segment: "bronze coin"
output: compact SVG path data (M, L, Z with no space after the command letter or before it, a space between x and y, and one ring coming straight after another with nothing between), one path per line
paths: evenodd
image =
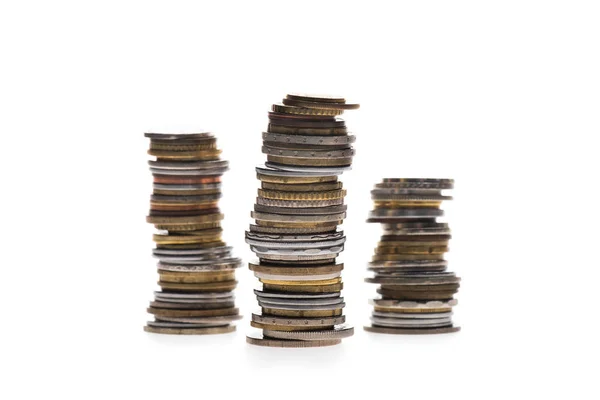
M153 174L153 182L160 184L189 185L194 184L212 184L221 182L221 176L211 177L186 176L170 175L159 175Z
M192 303L187 303L165 302L155 300L155 301L150 302L150 309L159 309L182 310L212 310L228 308L234 308L234 302L233 300L225 302L210 302L208 299L206 302Z
M337 118L328 119L320 121L310 120L296 119L276 117L274 116L269 116L269 123L281 126L304 128L340 128L345 127L345 122L342 118Z
M270 111L268 114L269 119L292 120L296 120L308 122L311 121L319 122L320 121L335 121L336 116L321 115L302 115L298 114L282 113Z
M337 96L325 95L316 95L300 93L292 93L286 95L286 98L292 100L312 102L342 104L346 103L346 99L342 97Z
M327 285L303 286L296 286L284 285L270 284L264 283L263 286L264 289L270 291L288 292L309 293L327 293L338 292L343 289L343 283Z

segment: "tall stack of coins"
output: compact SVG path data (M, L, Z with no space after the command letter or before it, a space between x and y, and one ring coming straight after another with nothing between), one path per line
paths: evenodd
M221 176L228 168L228 162L219 159L221 151L216 147L216 138L210 133L167 134L161 133L145 133L150 140L149 154L156 157L156 161L149 161L153 179L153 189L147 221L162 231L154 235L155 248L152 253L158 260L159 285L162 290L155 292L155 300L151 302L147 312L154 315L154 321L149 321L144 329L148 332L170 334L210 334L231 332L235 330L232 321L242 318L234 304L233 290L236 286L235 269L241 265L241 259L231 257L231 249L221 239L222 232L220 221L224 218L217 205L221 195Z
M269 115L268 131L263 133L263 151L267 156L265 167L255 168L261 184L252 216L256 221L246 233L246 240L260 261L248 265L262 284L262 290L254 290L262 313L252 315L251 325L263 331L247 337L249 343L263 346L280 347L317 347L339 344L343 338L353 335L353 328L344 324L341 272L344 264L336 264L336 258L343 249L345 235L336 229L346 216L345 191L337 177L350 167L354 153L352 147L355 137L348 134L345 121L337 117L345 110L359 108L358 104L348 104L344 98L297 95L287 95L282 104L274 104Z
M373 278L367 278L366 282L379 284L378 292L382 298L373 300L374 310L371 319L372 325L364 329L371 332L395 334L430 334L454 332L460 330L452 322L452 307L457 304L454 295L458 291L460 279L452 272L447 271L447 262L444 258L451 236L448 224L436 221L444 214L440 207L443 200L451 200L451 197L443 195L441 191L453 188L453 179L402 179L392 178L377 184L371 193L376 207L371 213L367 222L382 223L384 231L368 269L374 272Z

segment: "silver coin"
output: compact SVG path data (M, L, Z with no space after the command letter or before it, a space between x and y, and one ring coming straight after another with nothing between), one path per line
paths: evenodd
M295 318L281 317L265 316L256 314L252 314L252 321L267 325L291 326L294 327L303 326L308 328L318 326L330 326L345 323L345 316L310 318Z
M330 248L334 246L338 246L344 244L346 240L345 236L339 239L323 241L302 242L298 241L294 241L290 242L284 241L277 242L273 241L266 241L251 239L247 237L245 242L251 245L254 245L260 248L275 249L279 248L282 249L302 249L325 248Z
M284 170L267 166L263 167L255 167L256 172L262 175L282 177L317 177L336 176L342 173L323 171L302 171Z
M198 262L194 264L175 264L163 262L162 261L157 264L158 270L173 271L192 272L215 271L232 271L241 266L241 259L237 258L230 258L228 259L212 260L200 263Z
M419 319L425 319L448 318L453 315L452 311L440 313L407 313L385 312L379 312L375 311L371 314L375 317L389 318L404 319L412 319L410 320Z
M334 298L316 299L275 299L261 296L257 296L257 300L263 304L277 305L302 306L324 306L344 304L343 297Z
M254 225L250 225L250 232L265 233L285 234L294 235L307 235L325 233L333 233L336 231L337 227L326 226L306 228L294 227L273 227Z
M347 206L345 205L326 207L300 208L273 207L265 206L259 204L255 204L254 209L255 212L272 214L287 215L330 215L343 213L347 210Z
M280 299L314 299L335 298L339 298L341 292L325 293L306 293L280 292L274 292L262 291L255 288L254 292L257 297L269 298Z
M286 144L293 144L312 145L325 146L332 145L330 146L346 145L354 143L356 139L356 137L352 135L338 136L314 136L294 135L274 133L266 132L262 132L262 138L264 142L270 142Z
M335 240L345 238L343 230L330 233L318 233L306 235L273 234L269 233L263 233L246 231L246 239L263 242L283 242L287 243L294 242L322 242L330 240Z
M443 216L444 214L443 210L435 208L413 208L409 209L405 208L391 209L382 209L384 208L374 210L369 213L369 219L375 220L376 219L419 218L430 218Z
M217 327L222 326L229 325L228 321L208 323L184 323L172 322L152 321L148 321L147 325L152 327L161 328L173 328L177 329L186 328L198 328Z
M428 301L406 301L396 300L378 299L374 299L369 302L375 306L398 309L400 310L405 309L416 310L414 309L425 310L433 308L437 309L442 308L450 308L458 304L456 299L447 300L443 301L436 300Z
M229 165L228 161L224 160L216 160L212 161L180 161L176 162L162 161L148 161L149 166L152 168L164 170L201 170L220 169L227 168Z
M201 190L221 190L221 183L209 184L201 184L183 185L167 184L163 184L153 183L153 189L164 190L180 191Z
M328 310L335 310L340 309L345 307L345 303L341 303L332 305L284 305L278 304L271 302L266 302L258 301L259 306L263 308L277 309L282 310L300 310L298 311L307 310L323 311Z
M274 274L270 274L258 272L254 272L255 277L261 279L269 280L292 281L315 281L322 280L333 279L337 278L341 276L341 271L337 272L325 274L315 275L290 275Z
M210 317L177 317L155 316L156 321L169 322L191 324L227 324L236 320L239 320L243 318L243 316L238 314L239 315L233 315Z
M182 299L189 299L187 300L195 299L200 300L229 298L233 297L232 292L220 292L182 293L161 292L155 291L154 293L156 298L177 300Z
M330 176L328 175L321 175L324 174L328 174L339 175L343 174L343 172L351 170L351 166L341 167L304 167L278 164L270 162L266 162L265 165L270 168L279 169L292 172L313 173L312 177L313 176Z
M455 276L443 277L434 277L436 276L418 278L418 277L413 278L403 277L385 277L377 276L373 278L365 278L365 282L370 283L375 283L384 285L388 286L399 285L408 285L406 286L414 285L416 286L425 285L454 284L460 282L460 278Z
M371 317L370 319L374 325L390 327L407 328L420 328L439 327L453 324L451 318L439 318L430 320L418 319L411 320L405 319L385 318L375 317Z
M156 296L156 301L168 303L179 304L205 304L208 300L212 304L233 304L235 298L232 294L230 297L224 298L202 299L172 299L160 297Z
M215 247L199 249L175 249L153 248L153 254L158 255L182 255L180 256L189 255L204 255L225 254L229 254L232 250L232 246L218 246L220 247Z
M257 220L277 222L286 222L291 224L296 223L313 222L317 223L322 222L331 222L340 221L346 218L346 212L331 215L327 214L319 215L286 215L263 213L251 211L251 217Z
M377 194L385 194L404 195L427 196L442 196L442 189L436 188L400 188L393 186L386 185L376 184L374 189L371 192L372 195L374 191Z
M332 206L336 206L343 205L344 198L328 200L288 200L268 199L260 197L256 197L256 203L260 205L293 209L298 208L320 208Z
M150 170L153 175L186 176L211 176L222 175L229 169L225 168L217 169L195 170L184 170L166 169L150 168Z
M292 340L308 341L330 339L340 339L349 337L354 334L354 328L348 325L339 325L341 326L336 326L332 329L304 331L284 331L263 329L263 336L279 339Z

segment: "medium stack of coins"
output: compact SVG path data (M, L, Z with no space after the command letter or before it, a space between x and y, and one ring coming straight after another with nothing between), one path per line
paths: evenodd
M241 265L241 259L231 257L231 250L221 239L222 230L220 225L223 215L217 206L221 195L221 176L228 168L228 162L220 160L215 137L209 133L167 134L158 133L145 133L150 140L149 154L156 157L156 161L148 161L153 175L153 194L151 198L150 214L146 220L163 232L153 235L156 246L152 253L158 260L159 285L161 290L155 293L155 300L151 302L148 311L156 320L148 322L144 329L149 332L171 334L210 334L232 332L236 327L230 323L241 318L234 304L233 290L236 286L235 269Z
M374 277L365 279L370 283L380 284L378 291L382 298L373 300L374 310L371 319L372 325L364 329L371 332L395 334L430 334L455 332L461 329L452 325L452 307L457 303L453 297L458 290L460 279L452 272L447 271L447 262L444 258L451 236L448 224L439 222L435 219L443 215L440 205L443 200L450 200L451 197L442 195L442 190L453 189L453 179L398 179L394 178L375 185L375 189L371 192L375 205L367 222L382 223L384 231L368 269L374 272Z
M262 313L252 315L251 325L263 331L247 337L249 343L263 346L280 347L317 347L339 344L343 338L353 335L353 328L344 324L341 272L344 264L336 264L336 258L343 249L345 235L336 229L346 216L345 193L337 177L350 167L354 153L352 145L356 137L349 135L344 120L337 118L345 109L357 109L359 104L349 104L342 98L299 95L287 95L282 104L274 104L270 113L268 131L263 133L263 153L267 154L267 165L256 169L261 184L252 217L257 221L246 234L246 240L260 261L248 265L262 284L262 290L254 290Z

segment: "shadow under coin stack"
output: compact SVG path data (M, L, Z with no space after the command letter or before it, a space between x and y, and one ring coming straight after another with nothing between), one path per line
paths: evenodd
M148 311L156 320L148 322L144 329L148 332L170 334L212 334L232 332L236 329L232 322L241 318L234 304L233 290L236 286L235 269L241 265L241 259L231 257L231 250L221 239L222 230L220 225L223 215L217 206L221 195L221 176L228 168L228 162L220 160L215 137L209 133L169 134L147 132L146 137L150 138L149 154L156 157L156 161L148 161L153 175L153 192L150 211L147 221L163 232L153 235L156 246L152 253L158 260L159 285L162 291L155 292L155 300L151 302Z
M453 179L384 179L382 183L377 184L371 194L376 205L367 222L382 223L384 231L368 269L374 272L374 276L365 282L380 284L378 291L382 298L373 300L374 310L371 318L372 324L364 329L371 332L394 334L431 334L455 332L461 329L452 325L452 307L457 303L453 297L458 290L460 279L452 272L447 271L447 262L444 258L451 236L448 224L437 222L436 218L444 215L440 207L442 200L451 200L451 197L442 195L442 190L453 189Z
M262 313L252 315L251 325L262 330L262 334L258 333L248 336L247 341L251 344L274 347L317 347L339 344L341 339L353 335L353 328L344 324L341 272L344 264L336 264L336 258L343 249L345 235L336 229L346 216L345 193L337 176L350 168L354 152L352 147L355 137L348 134L344 121L336 117L348 109L356 109L360 105L346 103L344 98L288 95L281 104L274 104L270 113L268 132L263 133L263 153L268 154L266 166L255 168L261 184L252 217L257 221L246 234L246 241L259 259L259 263L251 263L249 267L262 284L262 290L254 290Z

